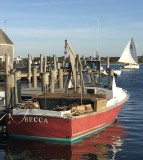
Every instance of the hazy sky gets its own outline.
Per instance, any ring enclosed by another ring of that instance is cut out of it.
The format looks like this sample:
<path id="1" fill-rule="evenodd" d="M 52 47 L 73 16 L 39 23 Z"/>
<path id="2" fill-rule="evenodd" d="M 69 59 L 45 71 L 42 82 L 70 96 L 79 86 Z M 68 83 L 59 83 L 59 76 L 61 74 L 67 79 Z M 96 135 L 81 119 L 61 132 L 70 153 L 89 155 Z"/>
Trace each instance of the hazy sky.
<path id="1" fill-rule="evenodd" d="M 65 39 L 68 39 L 75 53 L 82 55 L 89 56 L 94 56 L 98 47 L 98 49 L 100 56 L 120 56 L 126 45 L 132 36 L 137 47 L 138 55 L 143 55 L 143 0 L 10 0 L 8 1 L 0 0 L 0 27 L 5 30 L 7 34 L 13 42 L 15 46 L 15 57 L 19 56 L 26 57 L 29 53 L 36 57 L 41 54 L 49 56 L 55 55 L 60 56 L 64 55 L 64 43 Z M 99 30 L 97 33 L 98 27 L 98 18 L 99 20 Z M 98 40 L 98 46 L 97 43 L 97 38 Z"/>

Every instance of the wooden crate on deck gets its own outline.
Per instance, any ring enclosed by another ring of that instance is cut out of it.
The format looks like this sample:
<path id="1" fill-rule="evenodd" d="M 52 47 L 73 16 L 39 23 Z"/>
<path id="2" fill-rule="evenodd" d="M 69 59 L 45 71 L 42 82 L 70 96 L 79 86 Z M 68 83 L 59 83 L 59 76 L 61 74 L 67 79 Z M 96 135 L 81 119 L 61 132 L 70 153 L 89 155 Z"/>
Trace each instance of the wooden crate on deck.
<path id="1" fill-rule="evenodd" d="M 103 98 L 101 99 L 97 99 L 97 101 L 94 101 L 94 111 L 98 112 L 101 111 L 105 110 L 106 108 L 107 99 Z"/>

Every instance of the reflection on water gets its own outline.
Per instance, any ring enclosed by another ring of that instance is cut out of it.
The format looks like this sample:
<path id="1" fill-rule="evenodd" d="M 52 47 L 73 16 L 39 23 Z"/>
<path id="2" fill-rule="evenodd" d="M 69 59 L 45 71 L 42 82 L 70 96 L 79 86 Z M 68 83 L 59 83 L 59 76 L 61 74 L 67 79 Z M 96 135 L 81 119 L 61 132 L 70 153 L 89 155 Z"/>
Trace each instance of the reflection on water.
<path id="1" fill-rule="evenodd" d="M 15 139 L 3 140 L 0 146 L 0 151 L 5 150 L 5 155 L 3 155 L 4 160 L 5 159 L 9 159 L 13 160 L 18 159 L 23 159 L 27 160 L 32 159 L 36 160 L 37 159 L 55 159 L 64 159 L 69 160 L 67 159 L 76 160 L 81 159 L 85 160 L 92 159 L 97 160 L 95 159 L 102 160 L 110 160 L 108 159 L 114 160 L 117 152 L 118 152 L 122 149 L 122 145 L 124 140 L 125 134 L 123 128 L 120 127 L 120 122 L 116 122 L 113 126 L 107 128 L 103 131 L 88 137 L 79 142 L 72 145 L 62 145 L 52 144 L 40 141 L 22 140 Z"/>

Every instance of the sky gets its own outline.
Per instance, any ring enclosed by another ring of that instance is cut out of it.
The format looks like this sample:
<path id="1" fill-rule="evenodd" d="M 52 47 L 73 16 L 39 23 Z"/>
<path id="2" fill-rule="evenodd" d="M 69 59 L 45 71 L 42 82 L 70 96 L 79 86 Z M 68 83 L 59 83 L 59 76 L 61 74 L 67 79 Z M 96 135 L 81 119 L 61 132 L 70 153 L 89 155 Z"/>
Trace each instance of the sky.
<path id="1" fill-rule="evenodd" d="M 79 54 L 81 56 L 95 56 L 97 50 L 101 57 L 120 57 L 123 51 L 129 40 L 133 37 L 135 43 L 137 48 L 137 52 L 139 56 L 143 54 L 143 0 L 10 0 L 8 1 L 0 0 L 0 28 L 3 29 L 14 44 L 15 51 L 14 52 L 14 57 L 20 56 L 23 58 L 28 57 L 28 54 L 30 54 L 34 57 L 39 57 L 41 54 L 45 56 L 51 56 L 55 55 L 58 56 L 64 56 L 64 50 L 65 40 L 68 40 L 75 54 Z"/>

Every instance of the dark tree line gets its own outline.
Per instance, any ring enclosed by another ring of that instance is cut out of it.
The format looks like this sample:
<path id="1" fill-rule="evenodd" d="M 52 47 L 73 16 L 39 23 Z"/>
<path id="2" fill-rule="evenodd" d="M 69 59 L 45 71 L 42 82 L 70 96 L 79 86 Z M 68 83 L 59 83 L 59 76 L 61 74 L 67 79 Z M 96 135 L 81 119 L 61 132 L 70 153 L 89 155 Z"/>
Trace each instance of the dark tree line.
<path id="1" fill-rule="evenodd" d="M 118 61 L 120 57 L 109 57 L 110 59 L 110 63 L 118 63 Z M 139 63 L 143 63 L 143 56 L 138 56 L 138 61 Z M 107 61 L 107 57 L 101 57 L 102 63 L 106 63 Z"/>
<path id="2" fill-rule="evenodd" d="M 110 63 L 118 63 L 118 61 L 120 57 L 109 57 L 110 61 Z M 24 64 L 28 64 L 28 59 L 27 58 L 23 58 L 21 62 L 19 63 Z M 53 56 L 47 56 L 47 62 L 52 63 L 53 59 Z M 138 61 L 139 63 L 143 63 L 143 56 L 138 56 Z M 107 63 L 107 57 L 101 57 L 102 64 L 103 63 Z M 63 62 L 64 58 L 64 56 L 60 56 L 62 57 L 58 57 L 58 62 L 61 63 Z M 34 57 L 33 63 L 34 62 L 39 62 L 40 61 L 40 57 Z M 66 60 L 66 62 L 69 62 L 69 57 L 67 57 Z"/>

